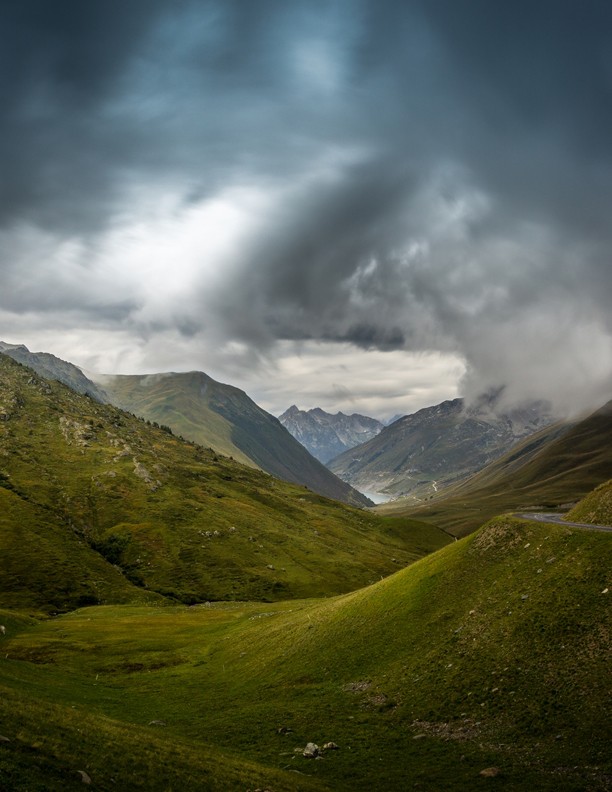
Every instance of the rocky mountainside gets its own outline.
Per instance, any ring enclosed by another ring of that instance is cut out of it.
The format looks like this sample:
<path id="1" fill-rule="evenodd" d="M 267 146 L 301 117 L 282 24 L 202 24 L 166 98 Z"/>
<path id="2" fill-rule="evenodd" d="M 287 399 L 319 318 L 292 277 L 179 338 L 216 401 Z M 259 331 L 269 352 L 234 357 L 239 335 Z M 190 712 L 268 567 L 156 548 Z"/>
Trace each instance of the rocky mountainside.
<path id="1" fill-rule="evenodd" d="M 281 424 L 316 458 L 325 463 L 344 452 L 373 438 L 384 428 L 384 424 L 375 419 L 357 414 L 347 415 L 341 412 L 330 414 L 319 408 L 303 411 L 293 405 L 279 417 Z"/>
<path id="2" fill-rule="evenodd" d="M 538 402 L 505 411 L 498 410 L 499 395 L 484 396 L 474 404 L 466 405 L 462 399 L 454 399 L 403 417 L 382 430 L 375 438 L 341 455 L 329 463 L 329 468 L 344 480 L 361 490 L 385 493 L 392 496 L 414 495 L 420 497 L 427 497 L 453 482 L 465 478 L 501 455 L 521 439 L 552 423 L 554 419 L 546 403 Z"/>
<path id="3" fill-rule="evenodd" d="M 103 383 L 112 402 L 118 406 L 144 418 L 168 426 L 177 434 L 231 456 L 242 462 L 259 468 L 286 481 L 303 485 L 320 494 L 356 506 L 372 505 L 368 499 L 332 473 L 306 450 L 281 424 L 277 419 L 258 406 L 245 392 L 233 386 L 217 382 L 203 372 L 194 371 L 186 373 L 165 373 L 149 375 L 126 375 L 105 377 Z"/>
<path id="4" fill-rule="evenodd" d="M 511 510 L 530 511 L 537 509 L 564 511 L 596 487 L 612 478 L 612 401 L 595 412 L 577 421 L 555 423 L 520 441 L 509 451 L 470 477 L 444 490 L 439 496 L 419 505 L 409 499 L 401 500 L 385 505 L 383 512 L 392 514 L 417 515 L 422 519 L 431 520 L 459 537 L 474 530 L 485 520 L 497 514 Z M 605 508 L 605 487 L 594 493 L 591 502 L 582 504 L 571 516 L 579 521 L 598 521 L 587 518 L 589 511 L 600 511 Z M 600 512 L 599 517 L 606 522 Z"/>
<path id="5" fill-rule="evenodd" d="M 0 341 L 0 353 L 7 355 L 22 364 L 36 371 L 40 376 L 61 382 L 77 392 L 82 394 L 86 394 L 97 401 L 104 403 L 109 401 L 108 395 L 103 388 L 91 381 L 78 367 L 51 354 L 42 352 L 33 353 L 24 345 L 14 345 Z"/>

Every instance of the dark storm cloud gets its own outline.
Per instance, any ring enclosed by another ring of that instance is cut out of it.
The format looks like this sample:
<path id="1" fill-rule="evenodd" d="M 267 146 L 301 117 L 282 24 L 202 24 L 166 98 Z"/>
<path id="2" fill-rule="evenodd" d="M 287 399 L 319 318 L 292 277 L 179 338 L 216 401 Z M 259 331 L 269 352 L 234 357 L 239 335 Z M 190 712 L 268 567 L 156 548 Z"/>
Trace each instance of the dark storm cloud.
<path id="1" fill-rule="evenodd" d="M 475 389 L 514 378 L 523 381 L 523 391 L 552 390 L 568 375 L 538 377 L 543 358 L 551 372 L 565 349 L 588 358 L 589 337 L 608 366 L 605 331 L 610 335 L 612 162 L 612 5 L 594 0 L 493 3 L 486 0 L 338 0 L 334 2 L 263 0 L 164 0 L 26 2 L 3 3 L 0 13 L 0 161 L 0 227 L 14 236 L 25 226 L 83 241 L 83 253 L 73 272 L 87 268 L 89 254 L 102 246 L 105 232 L 172 194 L 184 211 L 234 186 L 252 188 L 276 197 L 214 289 L 206 281 L 191 304 L 178 303 L 158 317 L 148 312 L 148 333 L 173 318 L 179 332 L 197 337 L 202 318 L 222 336 L 265 350 L 278 339 L 347 340 L 362 348 L 444 349 L 466 357 Z M 48 298 L 35 284 L 15 289 L 14 307 L 47 310 Z M 78 304 L 86 290 L 75 277 L 54 299 L 58 304 Z M 35 277 L 37 261 L 4 255 L 0 267 L 14 279 L 25 261 Z M 117 304 L 142 309 L 141 295 L 117 295 Z M 107 291 L 92 311 L 111 317 Z M 0 307 L 12 307 L 7 292 Z M 597 381 L 610 383 L 605 369 Z"/>

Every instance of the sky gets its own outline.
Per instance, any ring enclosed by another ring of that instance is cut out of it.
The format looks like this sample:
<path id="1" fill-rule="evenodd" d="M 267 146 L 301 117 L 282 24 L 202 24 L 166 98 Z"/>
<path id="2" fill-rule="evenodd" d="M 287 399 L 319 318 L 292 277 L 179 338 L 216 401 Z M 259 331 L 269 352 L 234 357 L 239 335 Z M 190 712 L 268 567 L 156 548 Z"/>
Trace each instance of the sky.
<path id="1" fill-rule="evenodd" d="M 0 13 L 0 340 L 54 353 L 91 371 L 113 373 L 200 370 L 245 390 L 275 415 L 292 404 L 389 418 L 463 394 L 468 399 L 503 385 L 506 402 L 549 398 L 560 415 L 598 406 L 612 397 L 612 5 L 606 0 L 112 0 L 4 0 Z"/>

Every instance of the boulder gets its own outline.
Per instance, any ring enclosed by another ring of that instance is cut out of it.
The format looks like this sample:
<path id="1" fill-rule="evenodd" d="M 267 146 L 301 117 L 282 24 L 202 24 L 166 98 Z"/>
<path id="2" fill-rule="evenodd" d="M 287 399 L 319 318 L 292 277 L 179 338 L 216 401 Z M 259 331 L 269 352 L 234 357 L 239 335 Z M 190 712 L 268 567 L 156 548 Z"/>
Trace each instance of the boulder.
<path id="1" fill-rule="evenodd" d="M 314 759 L 320 755 L 320 751 L 319 746 L 312 742 L 308 742 L 306 746 L 303 751 L 303 756 L 306 758 L 310 758 Z"/>

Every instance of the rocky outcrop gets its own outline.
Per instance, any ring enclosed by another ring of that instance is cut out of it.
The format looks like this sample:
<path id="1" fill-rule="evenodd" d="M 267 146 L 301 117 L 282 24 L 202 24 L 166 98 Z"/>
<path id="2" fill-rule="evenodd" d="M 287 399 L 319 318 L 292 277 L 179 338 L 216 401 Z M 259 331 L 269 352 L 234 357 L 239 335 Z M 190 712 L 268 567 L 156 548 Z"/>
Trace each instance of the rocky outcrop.
<path id="1" fill-rule="evenodd" d="M 104 390 L 89 379 L 78 367 L 51 354 L 42 352 L 32 353 L 26 346 L 9 344 L 0 341 L 0 354 L 4 354 L 25 366 L 33 370 L 42 377 L 62 382 L 76 392 L 87 395 L 100 403 L 108 403 L 110 399 Z"/>
<path id="2" fill-rule="evenodd" d="M 330 414 L 319 408 L 303 411 L 293 405 L 279 417 L 281 423 L 311 454 L 322 462 L 326 463 L 343 452 L 369 440 L 374 437 L 383 429 L 384 425 L 378 420 L 358 414 L 346 415 L 341 412 Z"/>
<path id="3" fill-rule="evenodd" d="M 467 477 L 503 454 L 521 439 L 550 424 L 555 420 L 548 404 L 535 402 L 509 409 L 500 404 L 500 394 L 486 395 L 468 406 L 463 399 L 454 399 L 403 417 L 383 429 L 375 438 L 341 455 L 330 462 L 327 466 L 341 478 L 362 491 L 384 492 L 391 496 L 414 495 L 424 498 L 449 484 Z"/>

